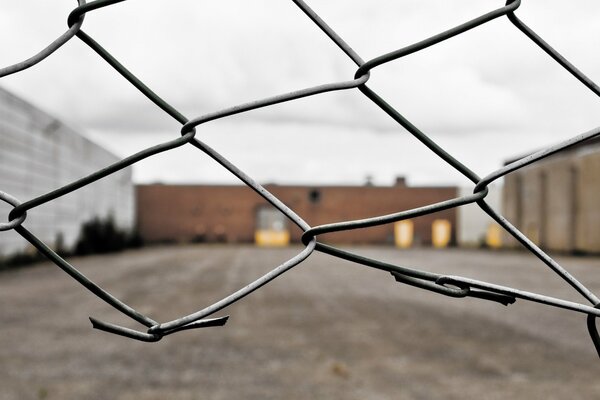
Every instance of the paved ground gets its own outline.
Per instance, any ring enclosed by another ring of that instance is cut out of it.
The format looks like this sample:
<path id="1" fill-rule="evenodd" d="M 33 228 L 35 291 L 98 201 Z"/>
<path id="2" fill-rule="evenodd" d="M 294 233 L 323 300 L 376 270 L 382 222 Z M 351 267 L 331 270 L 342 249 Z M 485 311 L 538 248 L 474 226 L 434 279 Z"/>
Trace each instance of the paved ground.
<path id="1" fill-rule="evenodd" d="M 155 344 L 136 342 L 90 329 L 88 315 L 135 327 L 56 268 L 47 264 L 0 274 L 0 399 L 399 399 L 600 399 L 600 362 L 587 335 L 584 315 L 519 301 L 509 307 L 474 299 L 451 299 L 398 284 L 388 274 L 316 254 L 306 262 L 224 312 L 232 315 L 227 327 L 183 332 Z M 250 247 L 193 246 L 154 248 L 111 256 L 74 259 L 73 263 L 111 292 L 157 320 L 167 320 L 198 309 L 241 286 L 298 252 L 299 248 L 267 250 Z M 578 295 L 531 256 L 524 253 L 416 250 L 364 247 L 356 251 L 393 262 L 482 279 L 579 301 Z M 592 289 L 600 293 L 600 260 L 596 258 L 562 258 L 558 260 Z"/>

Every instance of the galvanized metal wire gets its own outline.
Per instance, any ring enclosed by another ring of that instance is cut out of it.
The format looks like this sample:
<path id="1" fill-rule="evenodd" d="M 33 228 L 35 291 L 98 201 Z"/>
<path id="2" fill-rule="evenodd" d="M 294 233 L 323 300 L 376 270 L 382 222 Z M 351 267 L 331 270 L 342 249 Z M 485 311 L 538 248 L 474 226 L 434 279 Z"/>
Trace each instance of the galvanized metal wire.
<path id="1" fill-rule="evenodd" d="M 521 4 L 521 0 L 508 0 L 505 5 L 455 27 L 410 45 L 365 61 L 316 13 L 302 0 L 291 0 L 319 29 L 323 31 L 357 67 L 354 77 L 346 81 L 328 83 L 238 105 L 189 119 L 149 88 L 82 29 L 84 18 L 89 12 L 121 2 L 126 0 L 98 0 L 88 3 L 84 0 L 77 0 L 78 5 L 67 17 L 68 30 L 44 49 L 26 60 L 0 69 L 0 78 L 32 67 L 51 55 L 61 46 L 76 36 L 86 44 L 153 103 L 182 125 L 179 136 L 171 140 L 145 149 L 80 179 L 35 198 L 22 202 L 7 193 L 0 191 L 0 199 L 14 207 L 8 215 L 8 222 L 0 224 L 0 231 L 14 230 L 66 273 L 94 294 L 116 309 L 147 328 L 142 331 L 90 318 L 94 328 L 141 341 L 154 342 L 178 331 L 224 325 L 229 316 L 207 318 L 238 301 L 301 263 L 316 251 L 372 268 L 388 272 L 399 282 L 451 297 L 472 297 L 509 305 L 520 299 L 586 314 L 589 333 L 600 357 L 600 340 L 594 319 L 600 315 L 600 302 L 599 298 L 485 201 L 491 183 L 509 173 L 600 135 L 599 127 L 504 166 L 482 178 L 449 153 L 408 120 L 367 85 L 371 72 L 377 67 L 430 47 L 496 19 L 505 17 L 563 68 L 599 97 L 600 87 L 587 77 L 514 15 Z M 97 285 L 60 256 L 25 227 L 27 211 L 79 189 L 146 158 L 186 145 L 193 146 L 217 162 L 277 209 L 303 231 L 302 242 L 305 247 L 300 253 L 251 283 L 220 300 L 191 314 L 160 323 L 132 308 Z M 436 155 L 474 184 L 473 194 L 390 214 L 358 220 L 336 222 L 312 227 L 291 209 L 252 178 L 196 136 L 197 129 L 204 123 L 280 103 L 339 90 L 358 90 Z M 329 233 L 378 226 L 462 206 L 475 203 L 526 248 L 584 297 L 591 305 L 583 304 L 463 277 L 439 274 L 384 262 L 341 249 L 319 241 L 317 237 Z"/>

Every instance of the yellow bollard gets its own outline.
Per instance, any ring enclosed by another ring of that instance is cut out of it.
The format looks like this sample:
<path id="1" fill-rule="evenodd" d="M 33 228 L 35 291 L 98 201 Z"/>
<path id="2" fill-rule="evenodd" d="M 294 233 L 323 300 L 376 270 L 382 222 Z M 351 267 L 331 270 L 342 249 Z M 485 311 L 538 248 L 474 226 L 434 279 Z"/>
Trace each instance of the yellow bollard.
<path id="1" fill-rule="evenodd" d="M 440 219 L 435 219 L 432 224 L 432 243 L 434 247 L 438 248 L 442 248 L 447 247 L 450 241 L 451 237 L 451 224 L 448 220 Z"/>
<path id="2" fill-rule="evenodd" d="M 494 223 L 490 223 L 487 228 L 486 235 L 486 245 L 491 248 L 500 248 L 502 245 L 502 230 L 499 225 Z"/>
<path id="3" fill-rule="evenodd" d="M 410 220 L 402 220 L 404 221 L 399 221 L 394 224 L 394 231 L 395 245 L 400 248 L 408 248 L 412 246 L 414 233 L 414 223 Z"/>

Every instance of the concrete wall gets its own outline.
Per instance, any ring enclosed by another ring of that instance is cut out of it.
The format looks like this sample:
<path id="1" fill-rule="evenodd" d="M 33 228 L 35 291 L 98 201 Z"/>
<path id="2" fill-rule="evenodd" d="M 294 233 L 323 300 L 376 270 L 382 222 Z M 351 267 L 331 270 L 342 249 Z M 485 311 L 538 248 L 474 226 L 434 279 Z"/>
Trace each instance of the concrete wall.
<path id="1" fill-rule="evenodd" d="M 23 201 L 29 200 L 64 185 L 119 160 L 115 156 L 28 103 L 0 88 L 0 189 Z M 131 229 L 134 225 L 134 190 L 131 178 L 131 169 L 129 168 L 88 186 L 29 211 L 24 226 L 49 245 L 56 246 L 60 240 L 67 249 L 74 245 L 78 237 L 82 223 L 97 217 L 106 217 L 111 214 L 122 229 Z M 12 231 L 0 232 L 0 257 L 27 250 L 30 246 L 21 236 Z M 11 207 L 0 201 L 0 218 L 6 220 Z"/>
<path id="2" fill-rule="evenodd" d="M 600 252 L 600 150 L 596 148 L 596 151 L 582 152 L 576 160 L 577 182 L 575 189 L 577 201 L 574 212 L 575 214 L 575 246 L 576 250 L 586 252 Z"/>
<path id="3" fill-rule="evenodd" d="M 457 238 L 459 246 L 472 247 L 477 247 L 485 243 L 487 234 L 490 224 L 495 224 L 495 221 L 490 217 L 476 204 L 470 204 L 457 209 L 457 215 L 458 219 L 457 226 Z M 502 191 L 499 185 L 493 185 L 489 187 L 489 192 L 485 199 L 488 204 L 495 210 L 500 211 Z M 461 197 L 472 194 L 474 188 L 470 187 L 460 188 L 459 192 Z"/>
<path id="4" fill-rule="evenodd" d="M 547 250 L 567 252 L 574 251 L 592 253 L 600 253 L 600 146 L 593 145 L 587 147 L 581 146 L 554 156 L 512 173 L 505 177 L 503 197 L 503 212 L 507 219 L 536 244 Z M 505 234 L 504 243 L 511 247 L 519 246 L 515 240 Z"/>
<path id="5" fill-rule="evenodd" d="M 265 201 L 250 189 L 244 186 L 154 185 L 142 185 L 137 187 L 138 230 L 146 241 L 187 241 L 197 239 L 209 241 L 222 240 L 232 242 L 253 242 L 258 208 L 266 205 Z M 268 185 L 267 189 L 281 200 L 312 226 L 346 220 L 365 218 L 397 212 L 456 197 L 456 187 L 409 187 L 401 185 L 389 187 L 357 186 L 337 187 L 283 186 Z M 393 223 L 384 226 L 329 234 L 323 240 L 341 243 L 393 243 Z M 414 219 L 415 244 L 431 244 L 431 225 L 434 220 L 440 218 L 450 220 L 452 240 L 455 241 L 456 210 L 447 210 Z M 299 241 L 302 231 L 288 223 L 292 241 Z"/>
<path id="6" fill-rule="evenodd" d="M 504 177 L 504 183 L 502 187 L 502 214 L 509 222 L 519 228 L 521 225 L 522 198 L 521 193 L 522 179 L 520 174 L 516 173 L 512 173 Z M 502 235 L 502 242 L 504 247 L 513 248 L 518 247 L 518 242 L 510 235 L 505 230 Z"/>
<path id="7" fill-rule="evenodd" d="M 540 175 L 541 184 L 544 188 L 544 198 L 540 200 L 541 205 L 539 214 L 541 220 L 542 236 L 540 242 L 546 248 L 564 252 L 573 249 L 575 236 L 574 227 L 575 218 L 574 217 L 575 198 L 576 198 L 573 187 L 576 182 L 574 175 L 574 166 L 572 160 L 568 157 L 563 156 L 553 159 L 551 163 L 544 167 L 541 177 Z"/>
<path id="8" fill-rule="evenodd" d="M 544 188 L 542 182 L 543 178 L 541 165 L 536 165 L 521 171 L 521 213 L 520 230 L 533 242 L 539 245 L 542 235 L 541 231 L 544 221 L 542 212 L 543 204 L 542 200 L 545 198 Z"/>

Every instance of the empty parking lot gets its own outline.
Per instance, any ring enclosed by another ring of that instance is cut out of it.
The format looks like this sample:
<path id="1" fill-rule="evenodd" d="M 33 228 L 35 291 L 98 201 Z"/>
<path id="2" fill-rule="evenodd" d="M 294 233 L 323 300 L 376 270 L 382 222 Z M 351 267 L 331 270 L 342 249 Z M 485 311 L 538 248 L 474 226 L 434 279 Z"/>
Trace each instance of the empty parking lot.
<path id="1" fill-rule="evenodd" d="M 585 315 L 520 301 L 508 307 L 476 299 L 452 299 L 396 283 L 390 274 L 314 253 L 307 261 L 218 315 L 231 315 L 226 327 L 180 332 L 153 344 L 137 342 L 91 329 L 88 316 L 141 329 L 89 293 L 51 263 L 0 273 L 0 399 L 309 399 L 554 398 L 587 399 L 600 397 L 600 384 L 596 379 L 600 363 L 586 331 Z M 144 249 L 112 255 L 72 259 L 72 263 L 110 292 L 160 322 L 195 311 L 228 294 L 301 251 L 300 247 L 261 249 L 250 246 L 175 246 Z M 387 247 L 356 247 L 355 252 L 403 265 L 476 278 L 586 303 L 576 292 L 528 253 L 449 250 L 399 250 Z M 600 293 L 600 260 L 596 258 L 557 257 L 560 263 L 590 288 Z"/>

